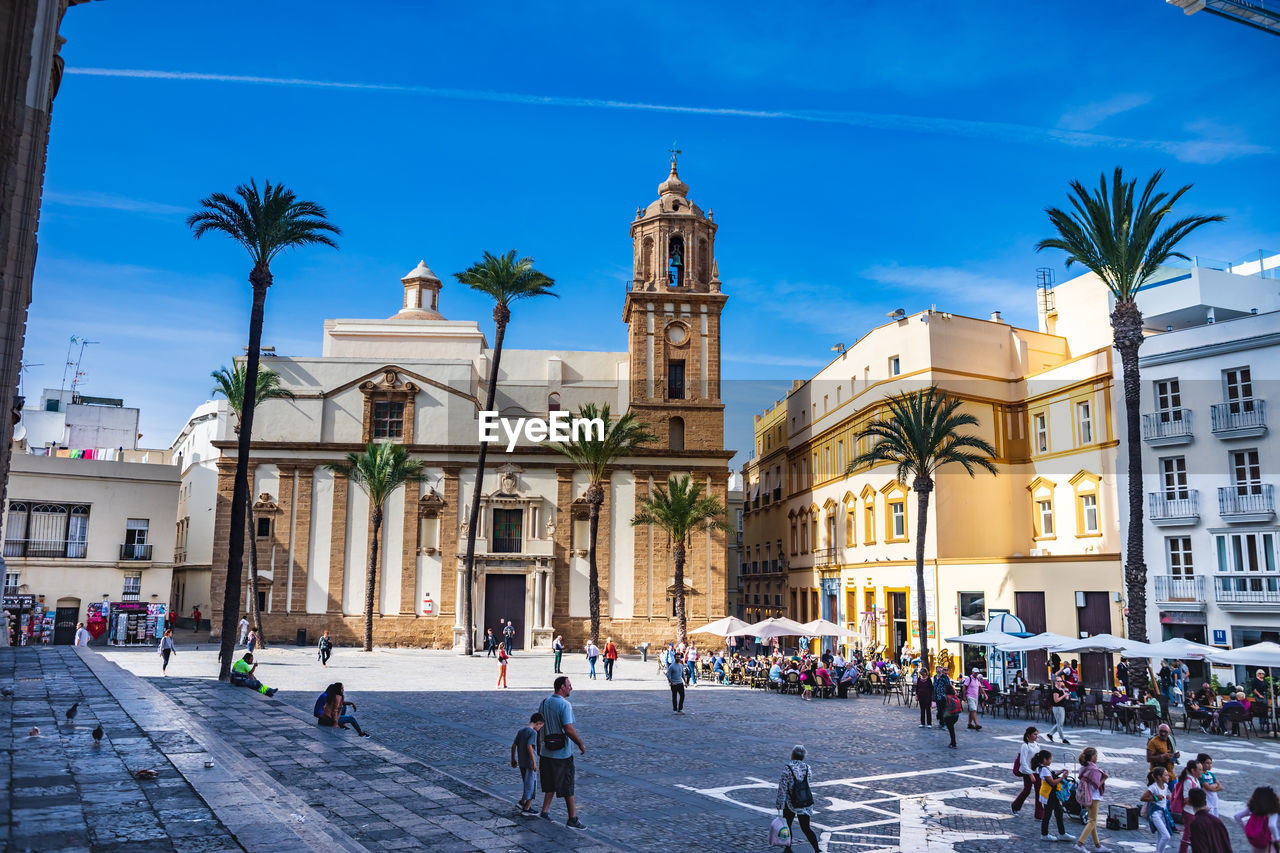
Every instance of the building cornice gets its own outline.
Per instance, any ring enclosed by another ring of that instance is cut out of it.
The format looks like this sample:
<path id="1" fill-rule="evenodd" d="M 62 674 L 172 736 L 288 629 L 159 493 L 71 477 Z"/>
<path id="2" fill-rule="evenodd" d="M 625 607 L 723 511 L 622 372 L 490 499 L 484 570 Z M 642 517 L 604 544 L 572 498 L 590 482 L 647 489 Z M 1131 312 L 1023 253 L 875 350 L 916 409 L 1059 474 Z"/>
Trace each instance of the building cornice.
<path id="1" fill-rule="evenodd" d="M 1162 365 L 1195 359 L 1250 350 L 1280 344 L 1280 331 L 1267 334 L 1207 344 L 1139 357 L 1139 367 Z"/>

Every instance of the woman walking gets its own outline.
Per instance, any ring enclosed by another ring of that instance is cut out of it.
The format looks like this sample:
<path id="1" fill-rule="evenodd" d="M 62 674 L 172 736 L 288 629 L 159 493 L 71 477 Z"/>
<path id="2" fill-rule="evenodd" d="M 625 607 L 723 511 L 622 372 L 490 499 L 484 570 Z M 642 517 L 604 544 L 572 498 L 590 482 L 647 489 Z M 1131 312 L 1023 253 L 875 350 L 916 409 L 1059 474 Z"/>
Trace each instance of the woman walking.
<path id="1" fill-rule="evenodd" d="M 1054 741 L 1054 732 L 1058 734 L 1063 744 L 1070 745 L 1070 741 L 1066 738 L 1063 728 L 1067 706 L 1070 700 L 1070 694 L 1064 684 L 1063 680 L 1060 676 L 1054 678 L 1052 698 L 1052 710 L 1054 725 L 1046 735 L 1050 743 Z"/>
<path id="2" fill-rule="evenodd" d="M 961 710 L 961 704 L 953 686 L 948 684 L 946 688 L 945 702 L 940 707 L 940 724 L 949 731 L 950 739 L 949 748 L 957 749 L 955 729 Z"/>
<path id="3" fill-rule="evenodd" d="M 915 687 L 915 693 L 920 710 L 920 727 L 929 728 L 932 724 L 933 686 L 932 680 L 922 666 L 916 673 Z"/>
<path id="4" fill-rule="evenodd" d="M 1201 767 L 1197 759 L 1191 759 L 1186 763 L 1177 780 L 1177 796 L 1171 799 L 1177 799 L 1182 806 L 1183 830 L 1179 844 L 1179 853 L 1187 853 L 1190 849 L 1190 827 L 1195 815 L 1195 810 L 1189 801 L 1189 794 L 1191 790 L 1200 787 Z"/>
<path id="5" fill-rule="evenodd" d="M 599 648 L 589 639 L 585 651 L 589 666 L 589 678 L 596 679 L 596 663 L 600 653 Z"/>
<path id="6" fill-rule="evenodd" d="M 255 630 L 251 629 L 248 634 L 247 641 L 247 650 L 251 653 L 255 651 L 259 642 L 259 637 Z"/>
<path id="7" fill-rule="evenodd" d="M 1012 813 L 1018 814 L 1028 797 L 1036 790 L 1036 777 L 1033 767 L 1034 758 L 1039 751 L 1038 740 L 1038 729 L 1033 726 L 1026 729 L 1023 736 L 1023 741 L 1020 747 L 1015 772 L 1023 781 L 1023 790 L 1011 803 Z M 1035 804 L 1034 817 L 1039 820 L 1042 816 L 1043 810 L 1037 797 L 1033 799 Z"/>
<path id="8" fill-rule="evenodd" d="M 332 642 L 328 630 L 324 630 L 318 644 L 318 657 L 323 667 L 327 668 L 327 663 L 331 656 L 332 652 Z"/>
<path id="9" fill-rule="evenodd" d="M 554 663 L 554 674 L 561 674 L 561 664 L 564 647 L 562 635 L 557 635 L 553 641 Z"/>
<path id="10" fill-rule="evenodd" d="M 167 675 L 166 671 L 172 654 L 177 654 L 172 636 L 172 629 L 166 629 L 159 643 L 158 650 L 162 658 L 162 676 Z"/>
<path id="11" fill-rule="evenodd" d="M 800 828 L 812 846 L 815 853 L 820 853 L 818 840 L 810 825 L 814 800 L 811 789 L 811 769 L 804 761 L 806 750 L 803 745 L 797 745 L 792 750 L 791 759 L 785 767 L 778 785 L 776 800 L 776 808 L 785 820 L 790 831 L 793 819 L 798 817 Z M 787 853 L 791 853 L 792 849 L 789 844 L 785 849 Z"/>
<path id="12" fill-rule="evenodd" d="M 499 671 L 497 687 L 507 688 L 507 670 L 509 658 L 504 645 L 499 645 L 497 652 L 497 656 Z"/>
<path id="13" fill-rule="evenodd" d="M 1059 771 L 1053 771 L 1051 767 L 1052 753 L 1047 750 L 1040 750 L 1033 759 L 1033 768 L 1037 775 L 1039 782 L 1038 798 L 1043 807 L 1043 814 L 1041 818 L 1041 839 L 1047 841 L 1058 841 L 1066 837 L 1062 802 L 1059 798 L 1059 790 L 1067 772 L 1065 768 Z M 1049 833 L 1049 822 L 1051 817 L 1056 819 L 1057 835 Z"/>
<path id="14" fill-rule="evenodd" d="M 1077 800 L 1084 810 L 1085 827 L 1078 839 L 1074 849 L 1083 853 L 1088 849 L 1084 846 L 1085 839 L 1091 837 L 1096 850 L 1104 853 L 1111 849 L 1103 846 L 1099 839 L 1097 831 L 1098 813 L 1105 789 L 1105 784 L 1108 774 L 1096 765 L 1098 754 L 1096 748 L 1088 747 L 1077 757 L 1080 767 L 1078 778 Z"/>
<path id="15" fill-rule="evenodd" d="M 612 638 L 608 638 L 603 652 L 606 678 L 607 681 L 611 681 L 613 677 L 614 666 L 618 657 L 617 649 Z"/>

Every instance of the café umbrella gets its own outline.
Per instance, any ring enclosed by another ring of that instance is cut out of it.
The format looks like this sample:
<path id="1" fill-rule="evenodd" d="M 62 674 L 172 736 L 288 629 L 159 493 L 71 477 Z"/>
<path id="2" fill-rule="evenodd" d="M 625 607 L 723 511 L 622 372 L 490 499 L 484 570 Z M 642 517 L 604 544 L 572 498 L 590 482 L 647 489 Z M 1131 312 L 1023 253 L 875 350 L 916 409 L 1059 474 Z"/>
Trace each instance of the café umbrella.
<path id="1" fill-rule="evenodd" d="M 1125 647 L 1130 641 L 1107 633 L 1082 638 L 1069 640 L 1063 643 L 1050 647 L 1050 650 L 1059 653 L 1116 653 L 1124 651 Z"/>
<path id="2" fill-rule="evenodd" d="M 824 637 L 857 638 L 858 634 L 826 619 L 819 618 L 802 625 L 806 632 L 805 636 Z"/>
<path id="3" fill-rule="evenodd" d="M 784 617 L 771 617 L 749 627 L 749 634 L 765 639 L 793 636 L 807 636 L 807 630 L 804 625 Z"/>
<path id="4" fill-rule="evenodd" d="M 1031 651 L 1053 649 L 1059 644 L 1072 641 L 1073 638 L 1051 632 L 1046 632 L 1021 639 L 1012 639 L 1007 642 L 1001 643 L 996 646 L 997 650 L 1009 652 Z"/>
<path id="5" fill-rule="evenodd" d="M 712 622 L 691 631 L 688 633 L 705 633 L 723 637 L 745 636 L 751 632 L 752 626 L 748 623 L 731 615 L 722 619 Z"/>
<path id="6" fill-rule="evenodd" d="M 1280 644 L 1270 641 L 1223 651 L 1219 651 L 1208 657 L 1213 663 L 1252 667 L 1280 668 Z M 1270 693 L 1268 706 L 1273 733 L 1276 728 L 1275 690 L 1273 679 L 1267 678 Z"/>

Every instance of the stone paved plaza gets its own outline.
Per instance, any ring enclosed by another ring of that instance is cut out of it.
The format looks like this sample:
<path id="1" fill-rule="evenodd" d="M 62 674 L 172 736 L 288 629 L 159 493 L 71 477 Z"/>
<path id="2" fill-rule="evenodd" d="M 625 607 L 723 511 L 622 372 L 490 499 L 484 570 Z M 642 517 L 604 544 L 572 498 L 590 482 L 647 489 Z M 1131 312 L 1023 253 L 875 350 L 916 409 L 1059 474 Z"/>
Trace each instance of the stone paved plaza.
<path id="1" fill-rule="evenodd" d="M 450 851 L 657 850 L 764 851 L 779 770 L 795 742 L 808 746 L 818 802 L 815 823 L 829 851 L 1026 851 L 1043 849 L 1028 809 L 1015 819 L 1007 806 L 1018 787 L 1009 770 L 1024 721 L 984 718 L 983 732 L 959 731 L 960 749 L 947 750 L 945 733 L 919 729 L 916 709 L 884 704 L 880 697 L 806 702 L 745 689 L 703 685 L 689 691 L 685 716 L 674 716 L 655 662 L 620 661 L 615 681 L 589 680 L 581 655 L 566 656 L 564 669 L 576 685 L 572 698 L 588 754 L 578 759 L 578 801 L 586 832 L 565 829 L 563 805 L 553 806 L 554 822 L 520 818 L 515 812 L 518 779 L 508 762 L 510 738 L 550 687 L 552 665 L 549 656 L 515 654 L 509 671 L 510 690 L 494 689 L 495 661 L 426 651 L 338 649 L 326 670 L 311 650 L 280 646 L 261 654 L 259 676 L 281 692 L 273 699 L 215 682 L 213 647 L 180 647 L 167 678 L 159 678 L 159 657 L 151 650 L 110 650 L 85 654 L 86 667 L 72 650 L 7 651 L 18 671 L 2 680 L 30 691 L 49 683 L 44 713 L 66 701 L 68 688 L 55 682 L 23 681 L 28 666 L 82 668 L 75 690 L 101 691 L 95 705 L 110 705 L 108 689 L 150 738 L 142 745 L 173 767 L 168 784 L 211 809 L 209 838 L 228 831 L 248 849 L 416 849 Z M 1280 745 L 1188 734 L 1178 740 L 1184 755 L 1203 750 L 1215 755 L 1227 814 L 1258 784 L 1280 784 Z M 1086 744 L 1100 748 L 1111 802 L 1134 801 L 1145 769 L 1142 738 L 1090 729 L 1073 731 L 1071 747 L 1054 746 L 1056 760 L 1071 758 Z M 342 680 L 371 739 L 314 727 L 310 712 L 316 694 L 333 680 Z M 1109 847 L 1127 851 L 1154 851 L 1149 832 L 1103 833 Z M 145 792 L 129 802 L 164 819 Z M 18 839 L 22 824 L 15 804 L 13 833 Z M 15 759 L 10 785 L 21 784 Z M 1079 832 L 1080 823 L 1068 818 L 1068 832 Z"/>

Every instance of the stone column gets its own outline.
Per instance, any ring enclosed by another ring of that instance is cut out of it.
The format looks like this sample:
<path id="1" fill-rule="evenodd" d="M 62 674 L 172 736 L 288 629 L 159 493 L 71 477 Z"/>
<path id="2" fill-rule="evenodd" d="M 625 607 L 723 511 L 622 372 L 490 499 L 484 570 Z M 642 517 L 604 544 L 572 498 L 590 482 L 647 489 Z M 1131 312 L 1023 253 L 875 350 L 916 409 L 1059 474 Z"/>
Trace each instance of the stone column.
<path id="1" fill-rule="evenodd" d="M 443 467 L 443 495 L 444 505 L 440 512 L 439 547 L 441 559 L 441 588 L 439 592 L 438 612 L 440 616 L 454 615 L 458 612 L 457 603 L 458 598 L 457 593 L 461 588 L 454 570 L 457 562 L 458 546 L 459 479 L 460 469 L 456 467 Z"/>
<path id="2" fill-rule="evenodd" d="M 557 483 L 556 519 L 553 551 L 554 555 L 554 573 L 552 577 L 552 594 L 549 599 L 547 626 L 555 633 L 566 633 L 569 609 L 569 571 L 573 521 L 572 512 L 574 467 L 556 467 Z M 561 616 L 563 624 L 557 625 L 555 621 L 557 614 Z"/>
<path id="3" fill-rule="evenodd" d="M 307 587 L 309 580 L 311 515 L 314 486 L 314 468 L 308 464 L 299 469 L 298 484 L 294 498 L 296 510 L 296 520 L 293 537 L 293 560 L 290 568 L 292 580 L 292 593 L 288 609 L 292 613 L 304 613 L 306 608 Z"/>
<path id="4" fill-rule="evenodd" d="M 333 496 L 331 526 L 330 562 L 327 612 L 331 614 L 343 614 L 343 596 L 347 526 L 346 522 L 349 484 L 347 478 L 335 473 L 333 480 Z"/>
<path id="5" fill-rule="evenodd" d="M 265 549 L 259 549 L 259 571 L 261 572 L 264 562 L 272 574 L 273 582 L 269 599 L 271 613 L 287 612 L 293 583 L 293 567 L 288 558 L 291 546 L 292 528 L 292 510 L 294 499 L 294 466 L 278 465 L 279 494 L 276 500 L 278 511 L 275 515 L 273 527 L 273 536 L 265 542 Z M 277 563 L 283 563 L 283 571 L 277 576 L 276 567 Z M 273 559 L 277 556 L 282 556 L 282 560 Z"/>
<path id="6" fill-rule="evenodd" d="M 217 462 L 217 489 L 211 575 L 210 600 L 202 611 L 208 612 L 213 636 L 220 636 L 225 591 L 229 568 L 230 512 L 234 486 L 235 458 L 225 455 Z M 206 604 L 193 599 L 190 604 Z"/>
<path id="7" fill-rule="evenodd" d="M 544 597 L 544 572 L 539 570 L 532 573 L 533 581 L 533 627 L 535 629 L 544 627 L 544 610 L 543 605 Z"/>

